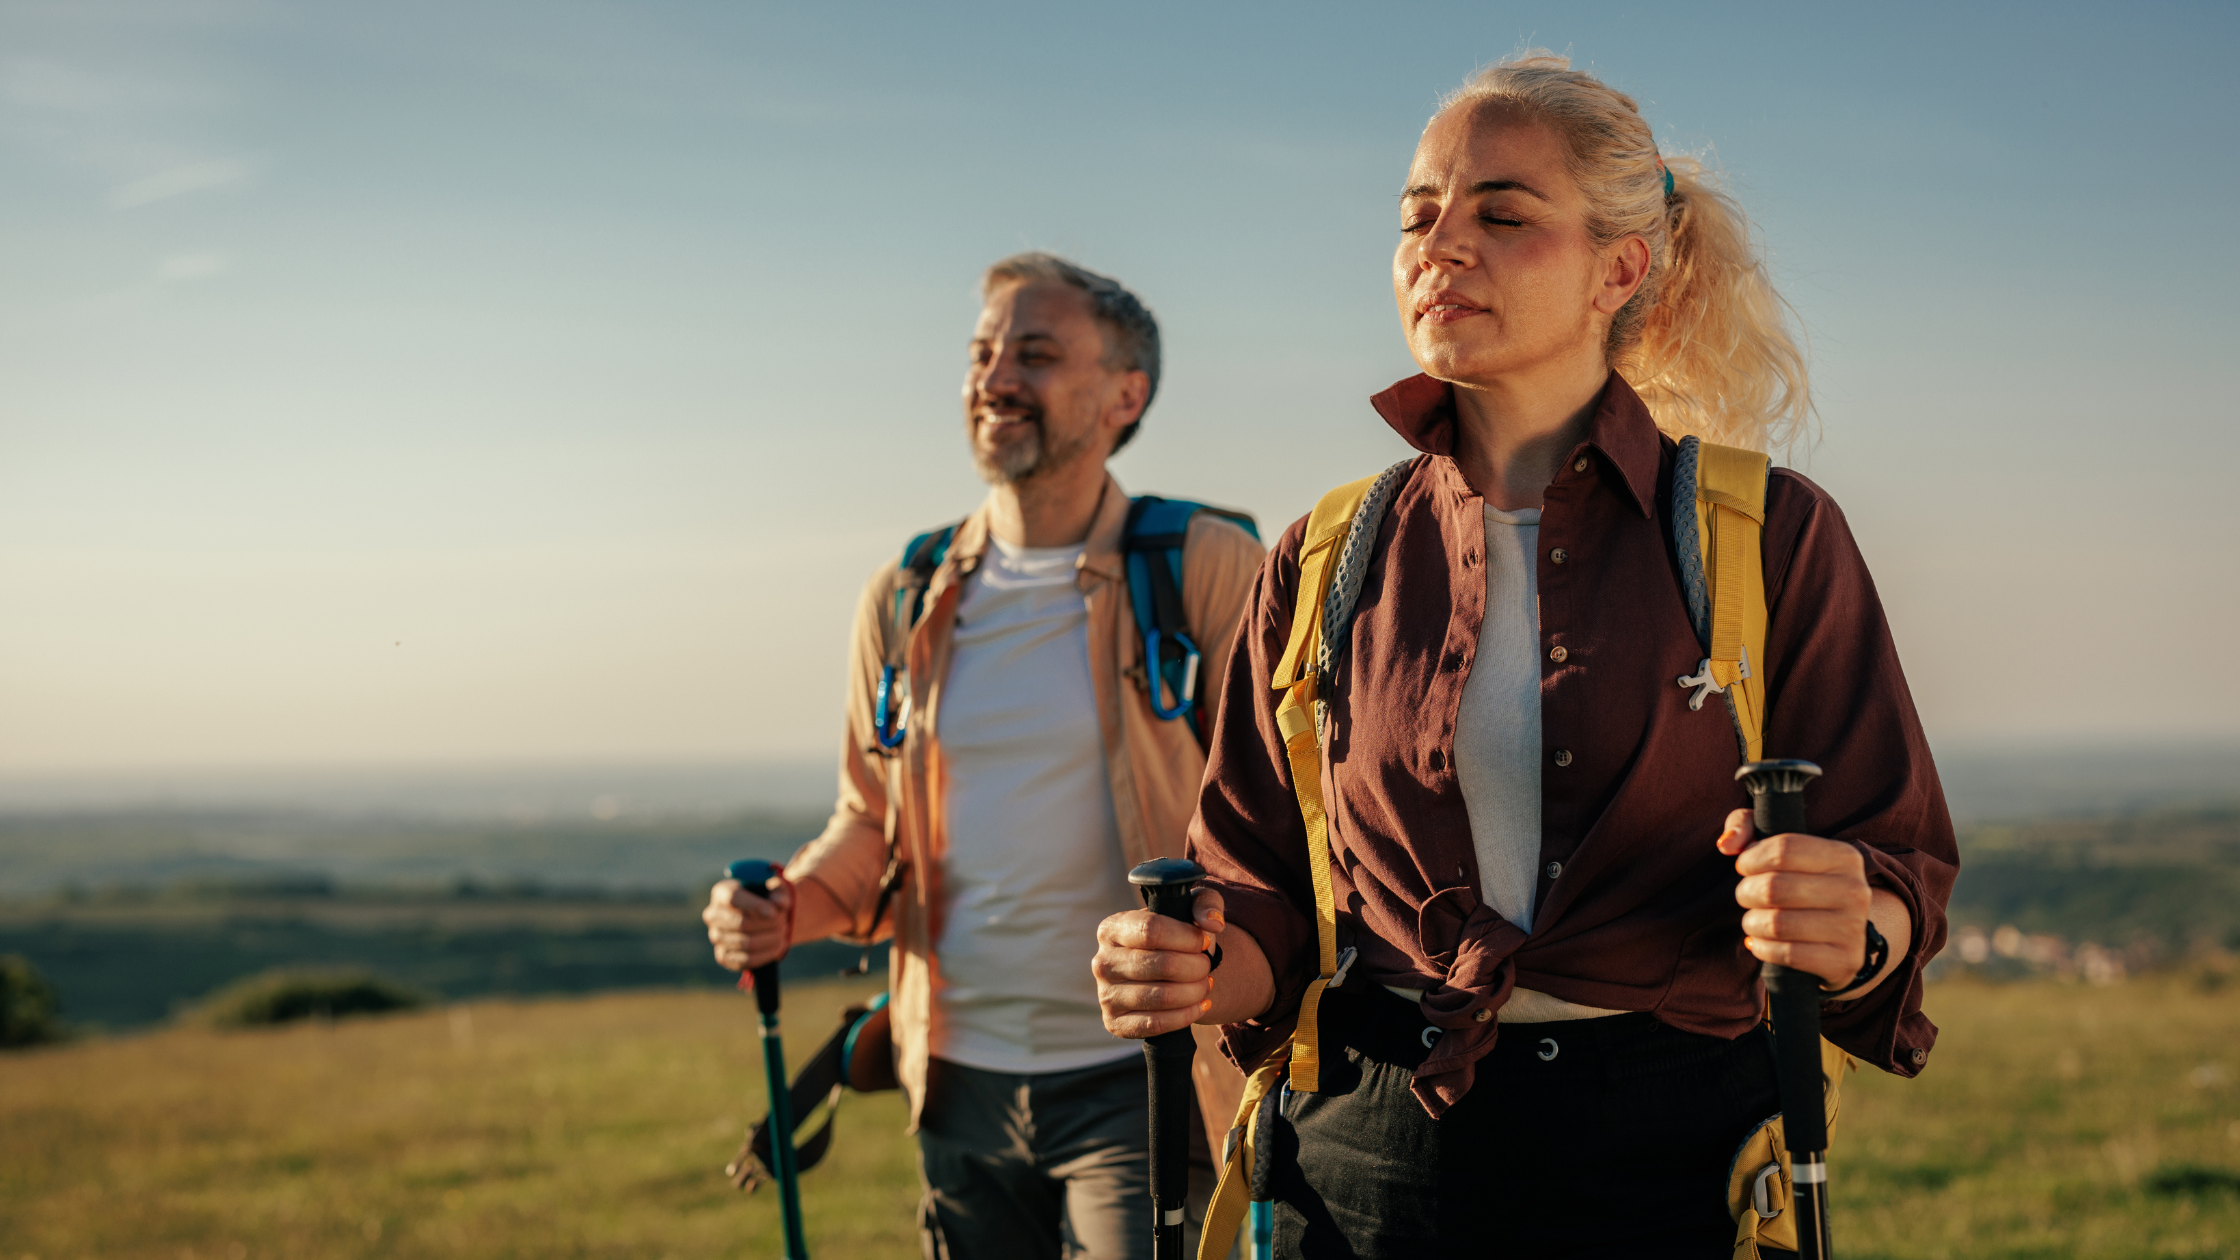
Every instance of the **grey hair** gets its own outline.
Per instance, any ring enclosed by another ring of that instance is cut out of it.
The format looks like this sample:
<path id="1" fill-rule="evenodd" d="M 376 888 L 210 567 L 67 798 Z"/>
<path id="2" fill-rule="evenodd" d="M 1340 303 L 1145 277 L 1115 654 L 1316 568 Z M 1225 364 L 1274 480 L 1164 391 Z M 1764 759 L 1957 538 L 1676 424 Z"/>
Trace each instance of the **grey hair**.
<path id="1" fill-rule="evenodd" d="M 983 298 L 1001 283 L 1059 282 L 1083 291 L 1090 300 L 1092 316 L 1105 330 L 1105 353 L 1101 362 L 1108 370 L 1145 372 L 1149 385 L 1144 405 L 1136 420 L 1118 435 L 1113 448 L 1116 453 L 1133 439 L 1158 389 L 1161 371 L 1160 335 L 1155 317 L 1139 298 L 1119 282 L 1050 253 L 1034 250 L 1005 258 L 989 266 L 981 278 Z"/>

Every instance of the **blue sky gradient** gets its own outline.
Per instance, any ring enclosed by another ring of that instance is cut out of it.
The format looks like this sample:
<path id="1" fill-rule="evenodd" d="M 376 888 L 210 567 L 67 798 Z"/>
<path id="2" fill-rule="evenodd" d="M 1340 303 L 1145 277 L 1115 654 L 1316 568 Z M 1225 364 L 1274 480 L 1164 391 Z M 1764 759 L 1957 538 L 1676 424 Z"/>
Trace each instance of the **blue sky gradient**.
<path id="1" fill-rule="evenodd" d="M 1533 43 L 1556 48 L 1638 97 L 1667 151 L 1710 156 L 1759 223 L 1777 279 L 1810 333 L 1823 438 L 1792 460 L 1839 497 L 1875 569 L 1922 712 L 1939 744 L 2240 734 L 2240 511 L 2226 487 L 2240 444 L 2235 402 L 2240 11 L 2229 5 L 1872 6 L 1452 5 L 809 6 L 486 2 L 481 4 L 0 3 L 0 762 L 21 770 L 205 764 L 823 756 L 836 741 L 844 634 L 861 581 L 908 536 L 977 502 L 956 401 L 979 267 L 1019 248 L 1053 248 L 1126 280 L 1162 318 L 1169 371 L 1139 442 L 1114 464 L 1127 486 L 1245 506 L 1273 530 L 1402 450 L 1364 400 L 1409 371 L 1387 282 L 1399 179 L 1434 100 L 1477 66 Z"/>

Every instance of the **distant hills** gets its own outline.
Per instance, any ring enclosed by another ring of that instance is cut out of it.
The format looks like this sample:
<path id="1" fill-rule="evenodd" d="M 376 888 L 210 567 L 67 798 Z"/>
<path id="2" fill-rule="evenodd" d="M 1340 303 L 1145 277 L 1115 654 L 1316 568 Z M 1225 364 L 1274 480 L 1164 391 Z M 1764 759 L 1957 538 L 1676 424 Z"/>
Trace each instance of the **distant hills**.
<path id="1" fill-rule="evenodd" d="M 823 827 L 829 806 L 829 767 L 702 767 L 396 771 L 0 779 L 0 951 L 26 954 L 62 988 L 68 1018 L 117 1028 L 147 1023 L 227 981 L 274 965 L 365 965 L 446 997 L 728 982 L 708 959 L 696 904 L 725 862 L 741 857 L 784 858 Z M 2069 975 L 2102 979 L 2210 951 L 2240 952 L 2240 745 L 1952 751 L 1939 759 L 1962 838 L 1963 872 L 1950 909 L 1954 938 L 1938 969 L 1970 968 L 1988 976 Z M 829 975 L 855 962 L 859 951 L 831 944 L 804 949 L 788 966 L 798 976 Z"/>

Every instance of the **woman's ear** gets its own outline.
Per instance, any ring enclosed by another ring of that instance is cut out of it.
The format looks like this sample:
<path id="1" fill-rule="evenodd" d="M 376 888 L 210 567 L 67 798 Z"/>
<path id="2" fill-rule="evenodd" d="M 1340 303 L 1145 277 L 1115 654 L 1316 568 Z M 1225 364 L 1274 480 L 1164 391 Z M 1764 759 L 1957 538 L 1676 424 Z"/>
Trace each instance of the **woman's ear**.
<path id="1" fill-rule="evenodd" d="M 1628 235 L 1614 244 L 1604 255 L 1601 285 L 1594 302 L 1597 312 L 1613 317 L 1631 299 L 1645 281 L 1650 264 L 1650 251 L 1645 239 L 1638 235 Z"/>

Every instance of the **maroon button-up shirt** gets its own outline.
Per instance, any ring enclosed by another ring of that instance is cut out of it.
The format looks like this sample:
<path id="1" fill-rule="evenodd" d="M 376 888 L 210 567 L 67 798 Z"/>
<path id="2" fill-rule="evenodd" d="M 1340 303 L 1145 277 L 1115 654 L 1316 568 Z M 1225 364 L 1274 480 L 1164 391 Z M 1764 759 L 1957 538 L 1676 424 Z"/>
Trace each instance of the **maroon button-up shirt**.
<path id="1" fill-rule="evenodd" d="M 1761 1018 L 1759 963 L 1744 949 L 1733 862 L 1714 849 L 1726 812 L 1749 802 L 1733 777 L 1741 758 L 1728 706 L 1715 700 L 1692 712 L 1678 677 L 1695 673 L 1704 654 L 1691 625 L 1672 540 L 1670 482 L 1676 451 L 1629 385 L 1613 373 L 1587 435 L 1546 490 L 1539 531 L 1538 592 L 1543 651 L 1541 872 L 1530 936 L 1479 902 L 1475 852 L 1453 758 L 1458 711 L 1486 607 L 1483 506 L 1452 460 L 1457 428 L 1451 387 L 1418 375 L 1372 400 L 1389 424 L 1421 451 L 1380 529 L 1349 642 L 1335 664 L 1323 773 L 1341 941 L 1359 950 L 1354 971 L 1375 982 L 1425 990 L 1424 1017 L 1449 1031 L 1417 1074 L 1417 1095 L 1435 1116 L 1462 1095 L 1500 1029 L 1489 1017 L 1517 984 L 1590 1006 L 1646 1012 L 1679 1029 L 1735 1038 Z M 1903 900 L 1914 922 L 1911 951 L 1874 991 L 1826 1010 L 1824 1033 L 1855 1056 L 1910 1077 L 1937 1034 L 1921 1011 L 1923 965 L 1941 948 L 1958 853 L 1940 785 L 1869 573 L 1836 503 L 1801 474 L 1773 471 L 1762 546 L 1770 625 L 1760 673 L 1769 680 L 1765 756 L 1812 759 L 1827 772 L 1806 797 L 1813 831 L 1858 847 L 1872 883 Z M 1277 1001 L 1260 1019 L 1225 1029 L 1225 1047 L 1242 1066 L 1256 1063 L 1290 1030 L 1317 959 L 1306 839 L 1274 713 L 1281 695 L 1267 683 L 1287 641 L 1298 584 L 1303 520 L 1289 528 L 1263 564 L 1230 666 L 1190 851 L 1226 898 L 1228 918 L 1262 944 L 1275 972 Z"/>

